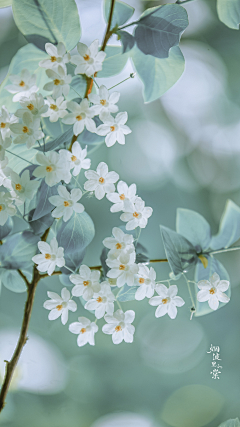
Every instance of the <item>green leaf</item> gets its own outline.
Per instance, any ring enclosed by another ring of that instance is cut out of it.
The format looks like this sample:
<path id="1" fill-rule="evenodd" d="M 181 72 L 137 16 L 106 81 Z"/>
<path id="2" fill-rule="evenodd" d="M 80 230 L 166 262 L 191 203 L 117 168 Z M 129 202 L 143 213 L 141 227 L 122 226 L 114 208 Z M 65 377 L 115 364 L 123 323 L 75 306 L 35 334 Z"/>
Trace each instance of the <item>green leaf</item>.
<path id="1" fill-rule="evenodd" d="M 34 148 L 28 149 L 25 144 L 21 144 L 17 145 L 12 144 L 7 155 L 7 156 L 9 160 L 8 166 L 12 169 L 17 173 L 20 174 L 24 168 L 25 170 L 29 165 L 30 167 L 29 162 L 34 163 L 36 154 L 36 152 Z M 37 164 L 35 165 L 30 165 L 33 167 L 39 166 Z M 25 159 L 26 161 L 22 160 Z"/>
<path id="2" fill-rule="evenodd" d="M 18 293 L 26 292 L 27 288 L 25 282 L 18 272 L 17 270 L 14 270 L 0 269 L 0 272 L 2 283 L 5 287 L 11 291 Z"/>
<path id="3" fill-rule="evenodd" d="M 26 68 L 31 73 L 35 73 L 37 77 L 36 83 L 40 90 L 43 96 L 49 95 L 49 92 L 43 91 L 42 88 L 49 80 L 43 68 L 39 67 L 39 62 L 47 58 L 47 54 L 43 52 L 36 47 L 32 44 L 28 44 L 17 51 L 16 55 L 13 58 L 10 64 L 7 76 L 6 77 L 1 84 L 0 89 L 0 106 L 4 105 L 8 108 L 10 112 L 15 112 L 19 104 L 12 102 L 13 95 L 6 91 L 4 88 L 7 84 L 11 84 L 9 77 L 11 75 L 18 75 L 22 69 Z"/>
<path id="4" fill-rule="evenodd" d="M 197 283 L 201 280 L 207 280 L 216 272 L 220 276 L 220 280 L 230 280 L 228 273 L 224 266 L 216 259 L 210 256 L 206 258 L 208 258 L 208 265 L 205 269 L 203 265 L 200 260 L 196 266 L 195 273 L 195 282 Z M 214 311 L 209 307 L 208 302 L 199 302 L 196 297 L 196 309 L 195 316 L 200 316 L 205 315 Z M 229 298 L 231 295 L 231 284 L 225 293 Z M 195 283 L 195 288 L 196 296 L 200 289 Z M 226 303 L 219 302 L 219 309 L 227 304 Z"/>
<path id="5" fill-rule="evenodd" d="M 124 53 L 130 51 L 133 47 L 135 43 L 135 39 L 132 35 L 125 31 L 117 31 L 117 33 L 116 33 L 121 41 L 123 47 L 123 51 L 121 52 Z"/>
<path id="6" fill-rule="evenodd" d="M 20 0 L 13 0 L 12 3 L 13 14 L 15 22 L 20 31 L 26 36 L 36 36 L 38 35 L 44 37 L 54 44 L 60 42 L 64 43 L 68 51 L 74 48 L 78 42 L 81 34 L 79 18 L 77 6 L 74 0 Z"/>
<path id="7" fill-rule="evenodd" d="M 32 218 L 34 222 L 35 221 L 45 216 L 46 215 L 54 209 L 54 205 L 52 205 L 49 201 L 49 197 L 58 194 L 57 189 L 57 188 L 59 184 L 57 184 L 51 187 L 48 186 L 44 180 L 43 179 L 37 193 L 37 205 Z"/>
<path id="8" fill-rule="evenodd" d="M 33 266 L 32 257 L 36 254 L 37 248 L 37 244 L 39 240 L 39 237 L 35 235 L 30 231 L 26 231 L 20 232 L 12 235 L 7 238 L 0 247 L 0 260 L 1 264 L 4 268 L 13 269 L 19 269 L 28 268 Z"/>
<path id="9" fill-rule="evenodd" d="M 234 419 L 230 419 L 222 423 L 221 424 L 219 427 L 240 427 L 240 422 L 238 418 Z"/>
<path id="10" fill-rule="evenodd" d="M 160 226 L 163 242 L 167 258 L 170 266 L 174 274 L 177 275 L 188 270 L 197 263 L 198 260 L 195 248 L 189 241 L 179 234 L 172 230 L 164 226 Z"/>
<path id="11" fill-rule="evenodd" d="M 240 0 L 217 0 L 217 10 L 220 21 L 221 21 L 227 26 L 233 29 L 239 29 L 240 17 Z"/>
<path id="12" fill-rule="evenodd" d="M 0 8 L 4 8 L 10 6 L 11 6 L 12 2 L 12 0 L 0 0 Z"/>
<path id="13" fill-rule="evenodd" d="M 186 238 L 195 247 L 197 252 L 201 252 L 207 249 L 209 246 L 211 238 L 211 231 L 210 226 L 203 216 L 196 212 L 191 210 L 179 208 L 177 210 L 176 227 L 176 231 Z"/>
<path id="14" fill-rule="evenodd" d="M 210 243 L 210 247 L 214 250 L 231 247 L 240 237 L 240 209 L 232 200 L 228 200 L 225 207 L 220 223 L 219 231 L 217 235 L 213 236 Z"/>
<path id="15" fill-rule="evenodd" d="M 69 144 L 70 143 L 73 136 L 73 127 L 71 126 L 68 130 L 58 137 L 52 141 L 49 141 L 49 142 L 45 144 L 45 148 L 43 145 L 40 147 L 36 147 L 36 150 L 43 152 L 45 151 L 46 152 L 54 150 L 64 143 L 66 143 L 65 142 Z"/>
<path id="16" fill-rule="evenodd" d="M 74 89 L 75 94 L 75 98 L 77 94 L 78 95 L 82 98 L 84 98 L 87 86 L 87 82 L 86 77 L 85 75 L 75 75 L 72 80 L 70 86 L 70 87 Z"/>
<path id="17" fill-rule="evenodd" d="M 129 287 L 126 283 L 119 291 L 117 295 L 116 294 L 116 299 L 121 302 L 130 301 L 134 300 L 136 292 L 139 287 L 137 286 L 133 286 Z"/>
<path id="18" fill-rule="evenodd" d="M 7 236 L 9 235 L 13 228 L 13 221 L 11 217 L 9 217 L 5 224 L 2 226 L 0 226 L 0 240 L 1 240 Z"/>
<path id="19" fill-rule="evenodd" d="M 103 63 L 102 70 L 98 72 L 98 76 L 99 78 L 108 77 L 119 74 L 122 71 L 126 64 L 128 59 L 128 53 L 126 53 L 122 54 L 122 47 L 120 46 L 106 46 L 105 52 L 107 54 L 105 59 Z"/>
<path id="20" fill-rule="evenodd" d="M 186 10 L 181 6 L 174 4 L 167 4 L 159 7 L 154 7 L 146 10 L 138 21 L 134 36 L 138 47 L 145 55 L 151 55 L 158 58 L 168 58 L 169 54 L 169 50 L 173 47 L 178 45 L 180 40 L 181 35 L 188 25 L 188 18 Z"/>
<path id="21" fill-rule="evenodd" d="M 84 257 L 86 248 L 92 240 L 95 234 L 95 230 L 93 222 L 89 215 L 85 212 L 80 214 L 75 212 L 72 216 L 69 221 L 65 222 L 60 218 L 57 228 L 57 239 L 59 246 L 64 247 L 64 256 L 66 261 L 66 265 L 74 270 L 76 270 L 80 265 Z M 62 269 L 66 275 L 70 273 L 66 269 Z"/>
<path id="22" fill-rule="evenodd" d="M 144 102 L 152 102 L 160 97 L 169 89 L 174 85 L 181 76 L 184 70 L 185 64 L 184 58 L 180 49 L 176 46 L 171 49 L 169 53 L 169 57 L 164 59 L 157 58 L 150 55 L 145 55 L 135 46 L 130 53 L 132 56 L 133 63 L 137 73 L 144 85 L 143 94 Z"/>
<path id="23" fill-rule="evenodd" d="M 29 224 L 34 233 L 35 234 L 41 236 L 52 224 L 54 220 L 54 219 L 51 214 L 51 212 L 46 215 L 42 217 L 37 220 L 32 220 L 33 212 L 34 214 L 35 210 L 31 210 L 29 213 L 28 218 Z"/>
<path id="24" fill-rule="evenodd" d="M 116 0 L 114 5 L 114 9 L 113 14 L 111 25 L 111 29 L 115 27 L 116 25 L 119 26 L 123 25 L 126 22 L 131 18 L 134 12 L 134 8 L 123 2 L 119 0 Z M 110 11 L 111 4 L 111 0 L 104 0 L 104 13 L 105 21 L 108 22 Z"/>
<path id="25" fill-rule="evenodd" d="M 85 128 L 83 132 L 78 136 L 77 140 L 80 144 L 85 145 L 101 144 L 105 139 L 105 137 L 98 135 L 95 133 L 90 132 Z M 92 119 L 95 121 L 96 127 L 98 127 L 101 123 L 102 125 L 102 122 L 97 116 Z"/>

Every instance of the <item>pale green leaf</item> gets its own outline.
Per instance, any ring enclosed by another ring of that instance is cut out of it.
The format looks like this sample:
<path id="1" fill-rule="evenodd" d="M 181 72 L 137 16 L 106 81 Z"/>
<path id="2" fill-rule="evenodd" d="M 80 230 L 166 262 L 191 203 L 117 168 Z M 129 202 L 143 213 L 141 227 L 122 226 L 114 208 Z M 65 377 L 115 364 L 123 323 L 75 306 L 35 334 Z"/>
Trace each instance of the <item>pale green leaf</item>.
<path id="1" fill-rule="evenodd" d="M 197 252 L 201 252 L 207 249 L 209 246 L 211 238 L 211 231 L 210 226 L 203 216 L 196 212 L 191 210 L 178 208 L 177 210 L 176 227 L 176 231 L 182 235 L 192 243 L 196 247 Z"/>
<path id="2" fill-rule="evenodd" d="M 137 286 L 133 286 L 129 287 L 126 283 L 119 291 L 117 295 L 116 294 L 116 299 L 121 302 L 130 301 L 134 300 L 136 292 L 139 287 Z"/>
<path id="3" fill-rule="evenodd" d="M 0 0 L 0 8 L 4 8 L 12 5 L 12 0 Z"/>
<path id="4" fill-rule="evenodd" d="M 238 418 L 234 419 L 230 419 L 222 423 L 221 424 L 219 427 L 240 427 L 240 422 Z"/>
<path id="5" fill-rule="evenodd" d="M 107 54 L 105 60 L 104 59 L 102 70 L 98 72 L 98 76 L 99 78 L 104 77 L 108 77 L 119 74 L 122 71 L 126 64 L 129 56 L 127 52 L 123 54 L 122 53 L 122 47 L 120 46 L 107 46 L 105 50 L 106 54 Z"/>
<path id="6" fill-rule="evenodd" d="M 21 32 L 26 36 L 33 35 L 38 35 L 47 39 L 52 43 L 64 42 L 65 46 L 68 51 L 74 48 L 79 41 L 81 33 L 79 18 L 77 7 L 75 0 L 13 0 L 12 2 L 13 14 L 15 22 Z"/>
<path id="7" fill-rule="evenodd" d="M 119 26 L 123 25 L 126 22 L 131 18 L 134 12 L 134 8 L 127 4 L 119 0 L 116 0 L 114 5 L 114 9 L 113 14 L 111 25 L 111 29 L 115 27 L 116 25 Z M 110 10 L 111 2 L 111 0 L 104 0 L 104 13 L 105 21 L 108 22 Z"/>
<path id="8" fill-rule="evenodd" d="M 240 17 L 240 0 L 217 0 L 217 10 L 219 18 L 225 25 L 233 29 L 239 29 Z"/>
<path id="9" fill-rule="evenodd" d="M 142 53 L 136 46 L 129 52 L 132 56 L 133 63 L 137 73 L 144 85 L 143 93 L 144 101 L 147 102 L 152 102 L 160 97 L 169 89 L 174 85 L 181 76 L 184 70 L 185 64 L 184 58 L 180 49 L 178 46 L 171 48 L 169 53 L 169 57 L 161 59 Z"/>
<path id="10" fill-rule="evenodd" d="M 26 284 L 22 277 L 20 275 L 17 270 L 14 270 L 0 269 L 0 272 L 2 283 L 6 288 L 14 292 L 19 293 L 25 292 L 27 289 Z"/>
<path id="11" fill-rule="evenodd" d="M 225 207 L 220 223 L 219 231 L 217 235 L 212 237 L 212 239 L 210 243 L 210 247 L 214 250 L 231 247 L 240 237 L 240 208 L 232 200 L 228 200 Z"/>

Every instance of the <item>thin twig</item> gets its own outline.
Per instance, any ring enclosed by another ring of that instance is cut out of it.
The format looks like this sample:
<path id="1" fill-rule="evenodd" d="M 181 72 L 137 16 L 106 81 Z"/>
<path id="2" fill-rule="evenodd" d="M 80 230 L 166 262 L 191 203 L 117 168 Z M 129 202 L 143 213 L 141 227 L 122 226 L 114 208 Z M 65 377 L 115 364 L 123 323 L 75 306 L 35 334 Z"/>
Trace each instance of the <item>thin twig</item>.
<path id="1" fill-rule="evenodd" d="M 115 0 L 112 0 L 109 14 L 108 23 L 106 31 L 103 42 L 101 49 L 101 51 L 104 51 L 106 46 L 109 39 L 112 35 L 113 34 L 111 30 L 110 31 L 111 25 L 113 14 L 115 2 Z"/>

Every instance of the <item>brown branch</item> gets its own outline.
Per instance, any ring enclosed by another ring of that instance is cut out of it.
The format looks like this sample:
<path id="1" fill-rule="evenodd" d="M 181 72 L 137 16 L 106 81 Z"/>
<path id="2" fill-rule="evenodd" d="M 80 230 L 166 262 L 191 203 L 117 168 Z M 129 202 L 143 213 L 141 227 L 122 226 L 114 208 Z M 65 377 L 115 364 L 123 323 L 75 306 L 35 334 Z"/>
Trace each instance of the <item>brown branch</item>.
<path id="1" fill-rule="evenodd" d="M 101 51 L 104 51 L 106 46 L 109 39 L 112 35 L 113 33 L 110 29 L 113 15 L 115 0 L 111 0 L 111 5 L 109 14 L 108 23 L 106 31 L 103 42 L 101 49 Z"/>
<path id="2" fill-rule="evenodd" d="M 30 284 L 26 277 L 19 268 L 18 272 L 24 280 L 27 286 L 27 299 L 25 305 L 23 319 L 19 339 L 13 355 L 10 361 L 6 361 L 6 367 L 5 374 L 3 382 L 0 393 L 0 413 L 5 405 L 6 398 L 11 382 L 12 378 L 23 348 L 26 343 L 27 339 L 27 334 L 31 316 L 35 294 L 38 282 L 40 281 L 42 277 L 34 265 L 33 274 L 33 278 Z M 46 241 L 50 228 L 48 228 L 44 233 L 41 238 L 42 241 Z"/>

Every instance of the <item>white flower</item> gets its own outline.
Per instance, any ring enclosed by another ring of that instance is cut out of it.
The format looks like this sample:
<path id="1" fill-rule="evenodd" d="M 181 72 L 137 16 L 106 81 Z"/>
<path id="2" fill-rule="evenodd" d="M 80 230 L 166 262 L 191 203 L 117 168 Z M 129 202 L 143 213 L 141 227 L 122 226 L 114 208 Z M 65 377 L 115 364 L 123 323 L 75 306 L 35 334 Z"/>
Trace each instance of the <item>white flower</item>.
<path id="1" fill-rule="evenodd" d="M 0 226 L 3 226 L 6 222 L 9 216 L 13 216 L 16 214 L 16 210 L 15 206 L 12 205 L 12 199 L 9 193 L 1 192 L 0 193 Z"/>
<path id="2" fill-rule="evenodd" d="M 11 181 L 6 177 L 9 177 L 12 169 L 7 166 L 8 164 L 8 159 L 6 156 L 5 159 L 2 161 L 0 161 L 0 185 L 2 185 L 10 190 L 12 189 L 11 185 Z"/>
<path id="3" fill-rule="evenodd" d="M 52 211 L 52 217 L 57 218 L 63 217 L 63 221 L 65 222 L 69 220 L 74 212 L 81 213 L 84 211 L 84 206 L 77 202 L 82 196 L 82 191 L 77 188 L 71 190 L 71 195 L 63 185 L 58 185 L 58 192 L 60 196 L 56 195 L 49 197 L 49 202 L 57 207 Z"/>
<path id="4" fill-rule="evenodd" d="M 85 74 L 89 77 L 93 75 L 102 69 L 102 63 L 106 57 L 106 53 L 102 51 L 98 52 L 98 47 L 99 41 L 95 40 L 88 48 L 85 44 L 79 42 L 77 45 L 78 55 L 73 55 L 71 58 L 71 62 L 77 66 L 75 70 L 75 74 Z"/>
<path id="5" fill-rule="evenodd" d="M 55 72 L 51 69 L 47 69 L 46 72 L 47 76 L 51 79 L 52 79 L 52 82 L 46 83 L 43 88 L 44 90 L 49 91 L 53 91 L 52 96 L 52 97 L 56 99 L 62 95 L 67 96 L 69 92 L 70 88 L 69 84 L 70 84 L 72 79 L 71 75 L 67 75 L 64 68 L 60 65 L 59 64 Z"/>
<path id="6" fill-rule="evenodd" d="M 25 170 L 21 175 L 21 177 L 15 172 L 13 171 L 12 170 L 10 174 L 11 178 L 12 193 L 11 191 L 12 197 L 13 197 L 17 199 L 18 204 L 22 204 L 24 203 L 26 199 L 32 200 L 33 197 L 40 184 L 41 183 L 35 180 L 30 180 L 30 175 L 29 170 Z"/>
<path id="7" fill-rule="evenodd" d="M 115 188 L 114 183 L 119 179 L 119 175 L 113 171 L 108 173 L 108 167 L 106 163 L 100 162 L 97 167 L 96 172 L 92 170 L 86 171 L 85 175 L 88 180 L 84 184 L 84 189 L 88 191 L 95 191 L 95 196 L 99 201 L 103 198 L 106 193 L 110 193 L 114 192 Z"/>
<path id="8" fill-rule="evenodd" d="M 68 53 L 66 53 L 66 49 L 64 44 L 60 41 L 57 46 L 54 45 L 50 43 L 46 43 L 45 45 L 45 49 L 48 54 L 50 57 L 39 62 L 39 66 L 45 68 L 50 69 L 57 68 L 60 64 L 63 68 L 67 67 L 64 65 L 69 62 L 72 56 Z"/>
<path id="9" fill-rule="evenodd" d="M 132 230 L 139 226 L 141 228 L 145 228 L 147 224 L 148 220 L 148 219 L 152 214 L 153 209 L 150 207 L 145 207 L 145 203 L 142 199 L 138 197 L 134 203 L 129 202 L 131 201 L 126 201 L 124 207 L 124 212 L 120 217 L 121 221 L 127 222 L 126 226 L 126 230 Z"/>
<path id="10" fill-rule="evenodd" d="M 88 95 L 88 99 L 95 105 L 95 110 L 96 114 L 99 114 L 99 117 L 102 121 L 102 117 L 104 117 L 104 114 L 115 113 L 118 111 L 118 106 L 114 105 L 118 102 L 120 96 L 120 92 L 113 92 L 109 97 L 109 93 L 107 89 L 103 84 L 102 86 L 100 86 L 98 95 L 92 93 Z"/>
<path id="11" fill-rule="evenodd" d="M 95 113 L 94 107 L 89 107 L 89 102 L 87 99 L 83 99 L 80 104 L 76 103 L 75 101 L 71 101 L 67 102 L 67 107 L 71 112 L 66 115 L 62 120 L 63 123 L 69 125 L 73 125 L 73 131 L 75 135 L 79 135 L 83 131 L 85 126 L 87 130 L 93 133 L 96 132 L 96 125 L 92 117 L 94 117 Z"/>
<path id="12" fill-rule="evenodd" d="M 207 280 L 203 280 L 199 281 L 197 285 L 200 290 L 197 294 L 197 301 L 202 302 L 208 301 L 209 307 L 213 310 L 217 310 L 219 305 L 219 301 L 225 303 L 229 302 L 230 298 L 224 293 L 229 287 L 230 283 L 226 280 L 220 280 L 219 274 L 215 273 Z"/>
<path id="13" fill-rule="evenodd" d="M 9 92 L 15 94 L 17 94 L 13 96 L 13 102 L 17 102 L 23 97 L 27 97 L 31 94 L 38 91 L 39 89 L 36 85 L 36 76 L 35 74 L 31 75 L 30 73 L 27 69 L 23 69 L 20 74 L 20 76 L 16 75 L 12 75 L 8 77 L 13 84 L 5 86 L 5 89 Z"/>
<path id="14" fill-rule="evenodd" d="M 101 283 L 101 288 L 99 292 L 95 293 L 94 294 L 92 299 L 88 301 L 87 302 L 84 306 L 85 309 L 90 310 L 95 310 L 95 315 L 97 319 L 99 319 L 103 317 L 105 313 L 112 315 L 114 311 L 114 303 L 115 297 L 113 293 L 111 292 L 111 288 L 108 282 L 105 281 Z"/>
<path id="15" fill-rule="evenodd" d="M 70 324 L 69 327 L 69 331 L 75 334 L 78 334 L 77 343 L 79 347 L 81 347 L 88 343 L 91 345 L 95 345 L 94 334 L 98 331 L 98 327 L 95 323 L 84 317 L 79 317 L 78 320 L 80 322 L 75 322 Z"/>
<path id="16" fill-rule="evenodd" d="M 129 234 L 125 234 L 120 228 L 115 227 L 112 229 L 112 233 L 114 237 L 109 237 L 104 239 L 103 241 L 103 245 L 109 249 L 108 256 L 109 259 L 115 259 L 119 257 L 121 253 L 126 252 L 131 252 L 135 251 L 134 244 L 133 245 L 134 240 L 133 236 Z"/>
<path id="17" fill-rule="evenodd" d="M 133 310 L 129 310 L 124 313 L 123 311 L 119 309 L 112 315 L 114 316 L 106 315 L 105 314 L 104 318 L 107 323 L 102 327 L 102 331 L 106 334 L 112 334 L 112 340 L 114 344 L 120 344 L 123 340 L 127 343 L 133 343 L 133 335 L 135 331 L 135 327 L 131 324 L 134 320 L 135 316 L 135 312 Z"/>
<path id="18" fill-rule="evenodd" d="M 149 300 L 149 304 L 153 306 L 158 306 L 155 313 L 156 318 L 164 316 L 167 313 L 171 319 L 175 319 L 177 315 L 177 308 L 175 307 L 180 307 L 184 305 L 185 303 L 183 299 L 181 297 L 177 296 L 178 289 L 176 285 L 173 285 L 168 288 L 164 285 L 160 284 L 156 286 L 156 292 L 157 292 L 159 296 L 153 297 Z"/>
<path id="19" fill-rule="evenodd" d="M 2 137 L 1 132 L 0 135 L 0 161 L 4 161 L 5 159 L 5 149 L 9 148 L 11 144 L 12 141 L 11 138 L 5 138 L 5 141 Z"/>
<path id="20" fill-rule="evenodd" d="M 33 117 L 34 118 L 39 118 L 45 114 L 48 108 L 46 104 L 45 103 L 43 96 L 41 94 L 33 93 L 28 97 L 22 97 L 19 102 L 22 107 L 22 108 L 17 110 L 15 114 L 17 118 L 18 117 L 22 118 L 24 113 L 30 113 Z"/>
<path id="21" fill-rule="evenodd" d="M 135 299 L 138 300 L 143 300 L 145 297 L 150 298 L 153 296 L 156 285 L 155 281 L 156 277 L 156 272 L 151 266 L 150 269 L 146 266 L 142 264 L 138 264 L 139 268 L 138 274 L 137 275 L 135 279 L 137 285 L 140 285 L 137 291 L 136 290 Z"/>
<path id="22" fill-rule="evenodd" d="M 127 200 L 133 203 L 135 202 L 137 196 L 136 195 L 136 184 L 131 184 L 128 188 L 128 186 L 125 182 L 121 181 L 119 181 L 117 185 L 117 192 L 107 194 L 107 199 L 113 203 L 114 203 L 112 207 L 111 205 L 110 211 L 114 213 L 114 212 L 118 212 L 122 210 L 124 210 L 124 205 Z"/>
<path id="23" fill-rule="evenodd" d="M 135 264 L 136 255 L 135 251 L 130 253 L 121 253 L 118 259 L 107 259 L 106 264 L 111 268 L 106 275 L 111 278 L 118 278 L 116 283 L 118 287 L 122 287 L 126 282 L 128 286 L 134 286 L 134 277 L 138 272 L 138 266 L 139 265 Z"/>
<path id="24" fill-rule="evenodd" d="M 27 148 L 29 149 L 34 145 L 36 141 L 41 139 L 45 136 L 43 132 L 39 130 L 40 121 L 37 117 L 35 120 L 34 116 L 27 112 L 24 112 L 22 118 L 23 123 L 22 124 L 18 123 L 12 124 L 10 125 L 10 129 L 13 133 L 19 135 L 13 140 L 14 144 L 19 144 L 26 143 Z"/>
<path id="25" fill-rule="evenodd" d="M 69 278 L 71 282 L 76 285 L 72 288 L 72 295 L 77 297 L 82 296 L 86 301 L 90 300 L 93 296 L 93 294 L 99 292 L 100 290 L 99 277 L 100 279 L 100 272 L 98 271 L 91 271 L 89 267 L 85 265 L 81 265 L 79 271 L 80 274 L 71 274 Z"/>
<path id="26" fill-rule="evenodd" d="M 48 316 L 49 321 L 50 320 L 54 320 L 61 316 L 61 321 L 64 326 L 67 323 L 68 319 L 68 310 L 75 312 L 77 309 L 77 305 L 75 301 L 71 300 L 70 299 L 70 293 L 67 289 L 66 287 L 62 289 L 61 294 L 61 298 L 59 295 L 54 292 L 49 292 L 48 290 L 47 294 L 50 299 L 44 302 L 43 307 L 46 309 L 51 310 Z"/>
<path id="27" fill-rule="evenodd" d="M 46 104 L 48 107 L 48 111 L 41 116 L 45 117 L 49 117 L 50 122 L 54 122 L 58 121 L 59 118 L 64 118 L 67 114 L 66 107 L 67 109 L 67 101 L 65 101 L 63 96 L 58 97 L 55 101 L 52 97 L 48 96 L 46 100 Z"/>
<path id="28" fill-rule="evenodd" d="M 102 136 L 106 136 L 105 141 L 107 147 L 111 147 L 117 142 L 122 145 L 126 144 L 125 143 L 125 136 L 133 131 L 127 126 L 125 124 L 128 118 L 127 112 L 121 112 L 114 118 L 110 115 L 106 114 L 100 119 L 105 123 L 97 127 L 97 134 Z"/>
<path id="29" fill-rule="evenodd" d="M 10 129 L 10 125 L 18 122 L 18 118 L 14 115 L 9 113 L 6 107 L 3 105 L 0 111 L 0 131 L 3 141 L 6 141 L 6 139 L 10 139 L 12 133 Z M 7 142 L 9 143 L 9 146 L 11 144 L 11 140 Z"/>
<path id="30" fill-rule="evenodd" d="M 72 146 L 72 150 L 70 153 L 68 150 L 64 150 L 64 149 L 59 151 L 60 155 L 66 156 L 66 157 L 70 163 L 70 169 L 74 168 L 72 172 L 72 176 L 76 176 L 80 173 L 81 169 L 89 169 L 91 164 L 91 160 L 87 158 L 86 159 L 87 153 L 87 146 L 83 149 L 82 150 L 81 146 L 78 141 L 75 141 L 73 145 Z"/>
<path id="31" fill-rule="evenodd" d="M 62 247 L 58 247 L 58 243 L 55 237 L 50 241 L 50 245 L 47 243 L 43 241 L 39 241 L 38 243 L 38 247 L 41 253 L 41 254 L 36 255 L 31 259 L 34 263 L 38 264 L 37 269 L 41 272 L 46 272 L 47 270 L 48 275 L 52 275 L 54 271 L 56 266 L 61 267 L 65 266 L 64 252 L 64 248 Z"/>
<path id="32" fill-rule="evenodd" d="M 46 185 L 52 186 L 58 183 L 62 180 L 68 184 L 71 179 L 71 175 L 67 160 L 64 160 L 62 156 L 56 152 L 53 151 L 48 153 L 48 155 L 41 153 L 37 153 L 36 158 L 37 162 L 43 166 L 38 166 L 33 172 L 33 176 L 40 178 L 45 178 Z"/>

